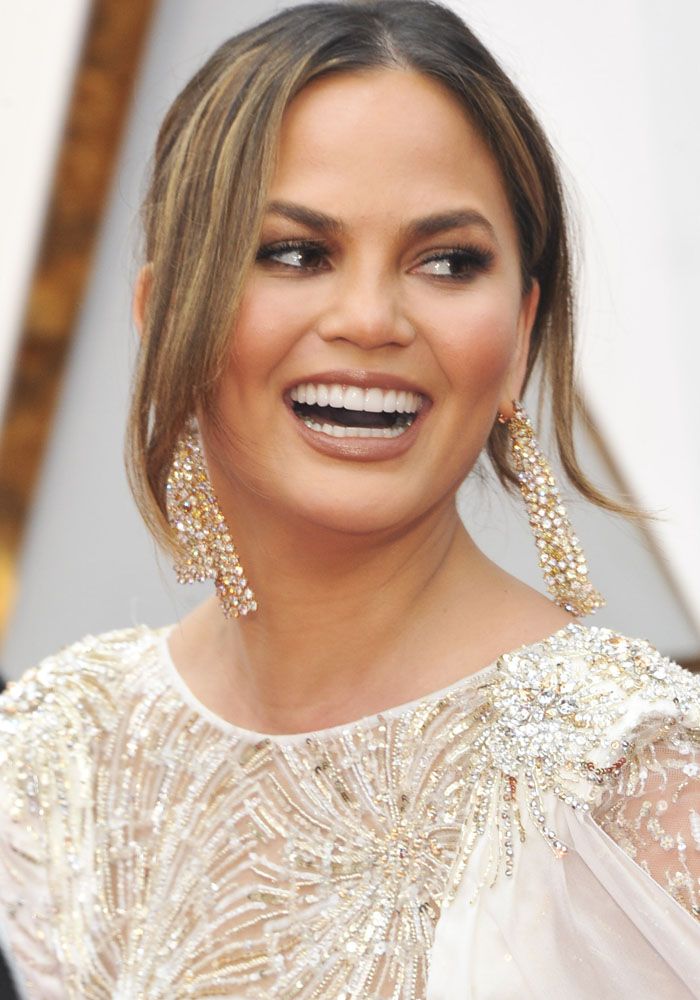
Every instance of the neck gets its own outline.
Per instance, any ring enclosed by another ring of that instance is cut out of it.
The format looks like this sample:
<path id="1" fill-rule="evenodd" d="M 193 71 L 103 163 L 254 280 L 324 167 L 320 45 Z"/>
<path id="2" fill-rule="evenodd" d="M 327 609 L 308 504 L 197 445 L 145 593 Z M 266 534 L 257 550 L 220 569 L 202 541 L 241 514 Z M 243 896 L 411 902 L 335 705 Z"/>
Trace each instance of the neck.
<path id="1" fill-rule="evenodd" d="M 242 562 L 258 602 L 258 610 L 249 618 L 226 621 L 213 598 L 199 609 L 181 633 L 188 647 L 180 659 L 196 663 L 197 683 L 205 703 L 233 706 L 230 719 L 242 727 L 267 732 L 302 732 L 335 725 L 411 699 L 450 682 L 451 677 L 435 671 L 449 669 L 449 653 L 454 654 L 455 617 L 462 622 L 471 612 L 475 630 L 484 612 L 484 593 L 491 593 L 499 570 L 475 547 L 452 504 L 432 512 L 408 530 L 387 537 L 352 536 L 268 516 L 258 507 L 253 531 L 242 531 L 237 541 Z"/>

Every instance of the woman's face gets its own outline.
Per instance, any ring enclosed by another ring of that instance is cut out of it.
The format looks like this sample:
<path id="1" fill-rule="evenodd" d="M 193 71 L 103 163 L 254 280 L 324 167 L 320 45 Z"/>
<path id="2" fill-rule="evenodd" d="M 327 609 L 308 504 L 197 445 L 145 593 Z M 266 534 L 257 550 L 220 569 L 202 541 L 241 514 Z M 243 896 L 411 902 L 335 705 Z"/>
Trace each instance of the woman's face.
<path id="1" fill-rule="evenodd" d="M 283 517 L 293 513 L 319 525 L 355 534 L 404 527 L 442 503 L 452 507 L 454 492 L 476 462 L 500 409 L 510 414 L 521 385 L 539 288 L 522 295 L 516 229 L 497 164 L 456 100 L 435 81 L 412 71 L 375 70 L 327 77 L 310 84 L 294 99 L 285 116 L 257 262 L 250 276 L 231 339 L 230 357 L 216 400 L 228 434 L 226 447 L 205 436 L 212 475 L 225 512 L 234 512 L 244 496 L 264 496 Z"/>

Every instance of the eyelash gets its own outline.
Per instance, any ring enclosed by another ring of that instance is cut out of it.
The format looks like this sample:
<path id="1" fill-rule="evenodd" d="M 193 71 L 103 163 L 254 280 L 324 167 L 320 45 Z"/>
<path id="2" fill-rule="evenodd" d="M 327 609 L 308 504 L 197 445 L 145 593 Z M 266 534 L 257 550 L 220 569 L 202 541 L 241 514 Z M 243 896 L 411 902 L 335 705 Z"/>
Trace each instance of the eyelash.
<path id="1" fill-rule="evenodd" d="M 495 262 L 495 252 L 473 244 L 456 245 L 445 251 L 438 251 L 423 260 L 422 264 L 426 264 L 431 262 L 449 259 L 453 261 L 459 260 L 468 267 L 468 273 L 461 275 L 457 274 L 449 275 L 432 275 L 440 280 L 455 281 L 467 281 L 479 274 L 489 271 Z"/>
<path id="2" fill-rule="evenodd" d="M 495 255 L 492 251 L 473 244 L 465 244 L 452 247 L 448 250 L 435 252 L 423 260 L 422 264 L 449 259 L 453 261 L 459 260 L 468 266 L 468 274 L 431 275 L 436 279 L 443 281 L 465 282 L 477 275 L 489 271 L 495 261 Z M 319 257 L 326 257 L 330 255 L 330 249 L 321 242 L 299 240 L 289 240 L 261 246 L 256 258 L 258 262 L 269 262 L 292 270 L 313 271 L 322 270 L 317 266 L 287 265 L 274 260 L 274 256 L 294 251 L 312 253 Z"/>
<path id="3" fill-rule="evenodd" d="M 262 246 L 258 252 L 256 259 L 260 262 L 268 261 L 279 264 L 284 267 L 290 267 L 294 270 L 319 270 L 315 267 L 306 267 L 302 266 L 295 268 L 291 265 L 284 265 L 277 261 L 274 261 L 274 256 L 292 251 L 309 252 L 313 252 L 320 256 L 328 256 L 330 252 L 329 248 L 322 244 L 314 241 L 293 240 L 289 241 L 283 241 Z"/>

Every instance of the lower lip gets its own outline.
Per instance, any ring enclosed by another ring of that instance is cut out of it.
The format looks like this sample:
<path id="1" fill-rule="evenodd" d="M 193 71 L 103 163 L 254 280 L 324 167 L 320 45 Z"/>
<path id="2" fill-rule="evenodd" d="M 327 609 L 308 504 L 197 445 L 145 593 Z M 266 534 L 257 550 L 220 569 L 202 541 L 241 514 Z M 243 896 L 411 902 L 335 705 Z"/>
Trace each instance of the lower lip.
<path id="1" fill-rule="evenodd" d="M 389 438 L 374 438 L 354 437 L 338 438 L 313 430 L 297 417 L 289 404 L 287 406 L 290 416 L 302 438 L 317 451 L 328 456 L 358 461 L 378 461 L 397 458 L 410 449 L 417 439 L 430 406 L 429 401 L 425 400 L 410 426 L 399 437 Z"/>

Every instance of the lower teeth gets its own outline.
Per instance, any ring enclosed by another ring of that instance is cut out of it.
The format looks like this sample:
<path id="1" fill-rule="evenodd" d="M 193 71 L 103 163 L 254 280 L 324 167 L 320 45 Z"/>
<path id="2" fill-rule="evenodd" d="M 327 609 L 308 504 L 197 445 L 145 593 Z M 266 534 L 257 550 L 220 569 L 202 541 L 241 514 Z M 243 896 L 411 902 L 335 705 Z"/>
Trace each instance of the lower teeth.
<path id="1" fill-rule="evenodd" d="M 306 426 L 313 430 L 333 437 L 342 438 L 352 437 L 357 438 L 395 438 L 402 435 L 411 425 L 412 421 L 389 428 L 350 427 L 339 425 L 321 424 L 307 417 L 302 418 Z"/>

